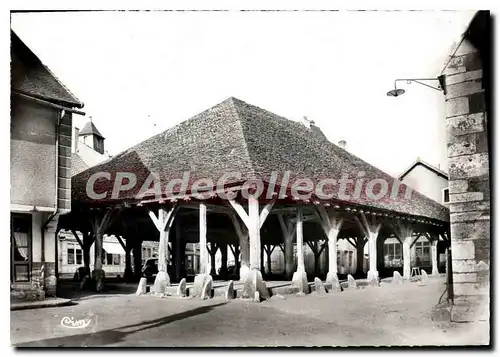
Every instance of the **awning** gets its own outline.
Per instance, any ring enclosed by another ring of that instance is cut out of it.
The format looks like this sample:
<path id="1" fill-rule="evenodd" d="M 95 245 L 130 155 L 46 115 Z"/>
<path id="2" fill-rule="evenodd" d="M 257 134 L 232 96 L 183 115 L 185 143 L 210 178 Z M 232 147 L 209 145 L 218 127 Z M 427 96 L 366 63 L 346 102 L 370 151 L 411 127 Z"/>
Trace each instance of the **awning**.
<path id="1" fill-rule="evenodd" d="M 103 242 L 103 249 L 109 254 L 114 254 L 125 255 L 125 252 L 123 248 L 119 242 L 114 243 L 110 242 Z"/>

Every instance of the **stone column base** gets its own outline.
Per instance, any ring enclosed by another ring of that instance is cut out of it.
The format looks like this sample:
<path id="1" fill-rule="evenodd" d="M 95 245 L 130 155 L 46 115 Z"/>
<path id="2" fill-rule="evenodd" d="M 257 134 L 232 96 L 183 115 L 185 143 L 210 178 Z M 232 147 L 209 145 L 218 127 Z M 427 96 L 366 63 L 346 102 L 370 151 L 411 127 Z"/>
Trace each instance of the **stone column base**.
<path id="1" fill-rule="evenodd" d="M 154 293 L 157 294 L 164 294 L 166 291 L 167 287 L 171 286 L 170 285 L 170 278 L 167 272 L 163 271 L 159 271 L 155 279 L 154 286 Z"/>
<path id="2" fill-rule="evenodd" d="M 206 281 L 211 277 L 209 274 L 197 274 L 195 277 L 193 287 L 190 291 L 190 296 L 197 297 L 201 297 Z M 192 295 L 191 293 L 192 290 Z"/>
<path id="3" fill-rule="evenodd" d="M 307 272 L 298 270 L 293 274 L 292 281 L 292 288 L 297 288 L 299 289 L 299 293 L 303 293 L 307 294 L 310 292 L 306 273 Z"/>
<path id="4" fill-rule="evenodd" d="M 104 270 L 100 269 L 96 269 L 92 271 L 92 279 L 94 280 L 95 284 L 95 288 L 97 292 L 99 292 L 103 290 L 104 286 L 105 273 Z"/>
<path id="5" fill-rule="evenodd" d="M 335 292 L 341 292 L 342 290 L 337 274 L 338 273 L 334 273 L 328 272 L 327 276 L 325 281 L 326 285 L 331 285 L 330 291 Z"/>
<path id="6" fill-rule="evenodd" d="M 259 300 L 265 299 L 269 299 L 269 293 L 265 282 L 262 277 L 260 270 L 256 269 L 252 269 L 247 276 L 247 278 L 244 282 L 244 285 L 242 293 L 242 298 L 247 298 L 254 299 L 256 295 L 255 293 L 258 292 Z"/>

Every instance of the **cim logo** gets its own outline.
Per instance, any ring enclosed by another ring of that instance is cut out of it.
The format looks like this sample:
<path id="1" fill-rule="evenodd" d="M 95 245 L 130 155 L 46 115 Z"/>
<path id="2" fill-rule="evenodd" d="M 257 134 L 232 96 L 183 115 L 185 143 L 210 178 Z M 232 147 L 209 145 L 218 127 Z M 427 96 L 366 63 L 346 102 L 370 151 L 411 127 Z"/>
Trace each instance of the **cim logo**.
<path id="1" fill-rule="evenodd" d="M 77 329 L 84 329 L 88 327 L 92 324 L 93 320 L 95 325 L 97 324 L 97 319 L 95 315 L 91 314 L 90 315 L 72 316 L 66 316 L 62 317 L 60 324 L 64 327 L 66 328 Z"/>

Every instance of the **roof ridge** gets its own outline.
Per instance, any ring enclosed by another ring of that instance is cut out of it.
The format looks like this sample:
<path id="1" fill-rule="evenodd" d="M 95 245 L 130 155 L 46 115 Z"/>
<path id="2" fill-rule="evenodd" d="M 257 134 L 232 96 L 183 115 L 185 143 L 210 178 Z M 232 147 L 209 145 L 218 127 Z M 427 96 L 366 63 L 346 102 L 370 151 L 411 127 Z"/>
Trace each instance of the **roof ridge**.
<path id="1" fill-rule="evenodd" d="M 227 99 L 227 100 L 230 104 L 230 106 L 233 110 L 239 126 L 243 139 L 243 143 L 248 161 L 250 166 L 252 176 L 256 178 L 256 173 L 253 162 L 252 162 L 249 149 L 248 148 L 247 138 L 243 129 L 242 122 L 242 117 L 238 109 L 239 103 L 236 102 L 241 102 L 245 103 L 244 101 L 240 100 L 239 99 L 232 96 Z"/>

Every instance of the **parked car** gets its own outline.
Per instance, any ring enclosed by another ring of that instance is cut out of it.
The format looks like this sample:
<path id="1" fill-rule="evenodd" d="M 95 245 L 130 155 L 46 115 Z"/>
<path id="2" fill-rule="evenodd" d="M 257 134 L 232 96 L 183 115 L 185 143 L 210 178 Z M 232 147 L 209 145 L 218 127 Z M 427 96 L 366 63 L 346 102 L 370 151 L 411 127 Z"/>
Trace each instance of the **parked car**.
<path id="1" fill-rule="evenodd" d="M 142 269 L 142 275 L 147 278 L 151 278 L 156 277 L 156 276 L 158 272 L 158 258 L 150 258 L 145 261 L 143 266 Z M 167 267 L 167 272 L 170 277 L 172 277 L 174 273 L 175 274 L 173 265 L 169 264 Z"/>
<path id="2" fill-rule="evenodd" d="M 227 268 L 227 273 L 229 276 L 236 275 L 240 272 L 236 271 L 236 266 L 234 265 L 228 265 Z M 217 272 L 218 274 L 219 276 L 221 272 L 221 268 L 219 268 Z"/>

